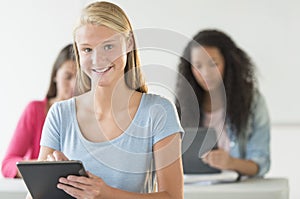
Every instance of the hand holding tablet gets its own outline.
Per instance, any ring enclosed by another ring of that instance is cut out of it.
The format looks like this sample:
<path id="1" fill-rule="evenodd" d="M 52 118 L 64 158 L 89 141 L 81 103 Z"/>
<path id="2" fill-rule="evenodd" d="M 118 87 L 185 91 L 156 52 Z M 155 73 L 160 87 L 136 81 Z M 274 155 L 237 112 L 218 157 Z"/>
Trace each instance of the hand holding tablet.
<path id="1" fill-rule="evenodd" d="M 88 177 L 88 176 L 81 161 L 75 160 L 71 160 L 69 161 L 26 161 L 18 162 L 17 166 L 29 191 L 31 195 L 34 199 L 38 199 L 42 198 L 43 199 L 64 198 L 69 199 L 67 198 L 74 198 L 63 191 L 57 188 L 58 181 L 60 177 L 66 177 L 70 175 L 83 176 Z"/>

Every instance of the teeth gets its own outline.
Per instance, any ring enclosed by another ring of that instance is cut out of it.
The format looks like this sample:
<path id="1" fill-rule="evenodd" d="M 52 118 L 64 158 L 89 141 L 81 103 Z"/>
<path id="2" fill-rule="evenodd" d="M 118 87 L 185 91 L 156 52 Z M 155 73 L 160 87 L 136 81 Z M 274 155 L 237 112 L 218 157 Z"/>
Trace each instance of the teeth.
<path id="1" fill-rule="evenodd" d="M 93 71 L 98 73 L 102 73 L 110 69 L 110 67 L 104 67 L 106 68 L 96 69 L 92 69 Z"/>

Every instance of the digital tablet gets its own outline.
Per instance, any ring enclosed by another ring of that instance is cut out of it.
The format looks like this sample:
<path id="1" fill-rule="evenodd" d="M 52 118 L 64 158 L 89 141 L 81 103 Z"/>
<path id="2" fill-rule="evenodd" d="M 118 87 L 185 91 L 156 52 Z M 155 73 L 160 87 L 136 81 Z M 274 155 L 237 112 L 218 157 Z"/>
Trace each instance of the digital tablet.
<path id="1" fill-rule="evenodd" d="M 202 156 L 206 153 L 213 149 L 217 149 L 217 136 L 215 130 L 211 128 L 185 128 L 185 134 L 183 138 L 182 145 L 182 159 L 184 174 L 211 174 L 220 173 L 221 170 L 212 167 L 202 161 Z"/>
<path id="2" fill-rule="evenodd" d="M 81 161 L 75 160 L 69 161 L 26 161 L 16 162 L 17 166 L 30 193 L 33 199 L 51 199 L 55 198 L 60 199 L 67 199 L 74 198 L 63 191 L 57 188 L 58 181 L 60 177 L 67 177 L 68 175 L 87 176 L 86 172 Z"/>

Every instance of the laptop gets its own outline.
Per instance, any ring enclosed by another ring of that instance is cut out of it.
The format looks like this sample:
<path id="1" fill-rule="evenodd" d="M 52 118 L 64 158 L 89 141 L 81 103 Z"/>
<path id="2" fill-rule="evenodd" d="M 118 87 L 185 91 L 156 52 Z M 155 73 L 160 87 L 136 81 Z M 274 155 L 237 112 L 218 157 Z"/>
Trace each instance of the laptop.
<path id="1" fill-rule="evenodd" d="M 184 174 L 184 179 L 185 183 L 206 182 L 216 183 L 217 182 L 229 182 L 236 181 L 239 176 L 237 172 L 233 171 L 225 170 L 221 170 L 210 166 L 202 161 L 202 158 L 204 155 L 212 150 L 218 149 L 217 144 L 217 136 L 216 131 L 212 128 L 203 128 L 185 128 L 185 133 L 182 142 L 182 159 Z"/>

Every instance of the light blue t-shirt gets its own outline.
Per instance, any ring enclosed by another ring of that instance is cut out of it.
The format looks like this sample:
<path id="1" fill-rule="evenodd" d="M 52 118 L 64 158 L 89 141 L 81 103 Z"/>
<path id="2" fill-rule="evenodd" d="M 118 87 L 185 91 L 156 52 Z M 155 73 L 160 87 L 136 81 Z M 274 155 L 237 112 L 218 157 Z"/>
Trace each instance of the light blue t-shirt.
<path id="1" fill-rule="evenodd" d="M 163 139 L 172 134 L 179 132 L 183 133 L 175 106 L 168 100 L 155 94 L 143 94 L 137 111 L 129 127 L 119 136 L 109 141 L 101 142 L 91 142 L 84 138 L 79 128 L 76 116 L 75 98 L 56 103 L 49 110 L 42 133 L 41 146 L 46 146 L 61 151 L 70 159 L 77 160 L 81 160 L 87 170 L 103 179 L 110 186 L 124 190 L 135 192 L 144 193 L 151 192 L 153 188 L 155 170 L 153 156 L 153 145 Z"/>

